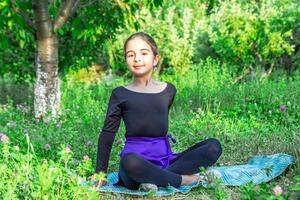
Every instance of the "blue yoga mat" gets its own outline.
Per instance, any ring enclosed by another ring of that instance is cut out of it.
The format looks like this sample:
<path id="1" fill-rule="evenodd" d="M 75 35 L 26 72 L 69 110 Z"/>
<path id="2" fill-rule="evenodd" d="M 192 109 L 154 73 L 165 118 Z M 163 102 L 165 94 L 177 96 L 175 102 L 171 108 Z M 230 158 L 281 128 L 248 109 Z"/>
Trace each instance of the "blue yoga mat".
<path id="1" fill-rule="evenodd" d="M 224 166 L 214 167 L 210 167 L 207 172 L 214 175 L 216 177 L 225 185 L 230 186 L 238 186 L 253 182 L 254 184 L 258 184 L 263 182 L 267 182 L 280 175 L 288 166 L 294 162 L 294 157 L 286 154 L 281 153 L 279 154 L 260 156 L 255 156 L 249 159 L 247 163 L 242 165 Z M 113 172 L 108 174 L 107 178 L 108 180 L 108 184 L 104 186 L 97 188 L 98 191 L 105 192 L 121 193 L 125 194 L 140 195 L 148 195 L 151 191 L 134 190 L 130 190 L 124 187 L 118 186 L 113 186 L 113 184 L 118 182 L 118 172 Z M 167 196 L 177 192 L 181 193 L 185 193 L 189 192 L 192 188 L 200 186 L 206 187 L 209 183 L 207 182 L 195 182 L 191 185 L 187 186 L 181 186 L 177 188 L 170 186 L 163 187 L 159 187 L 154 196 Z M 93 182 L 89 181 L 82 182 L 83 185 L 90 184 L 92 188 Z"/>

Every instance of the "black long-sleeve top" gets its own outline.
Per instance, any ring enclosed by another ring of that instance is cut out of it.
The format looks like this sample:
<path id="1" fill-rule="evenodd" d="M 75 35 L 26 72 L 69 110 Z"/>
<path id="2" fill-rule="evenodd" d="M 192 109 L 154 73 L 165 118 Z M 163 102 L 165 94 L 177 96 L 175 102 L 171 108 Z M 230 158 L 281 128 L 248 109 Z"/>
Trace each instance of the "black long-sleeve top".
<path id="1" fill-rule="evenodd" d="M 168 132 L 168 116 L 170 107 L 173 103 L 176 92 L 176 88 L 172 83 L 166 82 L 168 84 L 163 91 L 156 93 L 146 93 L 136 92 L 128 89 L 123 86 L 119 86 L 113 89 L 109 101 L 105 120 L 98 141 L 98 148 L 96 166 L 95 172 L 97 173 L 101 171 L 107 172 L 109 158 L 113 142 L 120 125 L 121 117 L 124 121 L 126 129 L 125 137 L 135 136 L 148 137 L 158 137 L 165 136 Z"/>

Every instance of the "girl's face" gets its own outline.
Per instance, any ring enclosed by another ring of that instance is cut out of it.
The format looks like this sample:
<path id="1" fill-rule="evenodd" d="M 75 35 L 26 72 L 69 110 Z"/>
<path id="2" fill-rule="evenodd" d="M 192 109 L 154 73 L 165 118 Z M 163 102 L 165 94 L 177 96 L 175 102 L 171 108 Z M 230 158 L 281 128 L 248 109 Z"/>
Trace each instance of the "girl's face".
<path id="1" fill-rule="evenodd" d="M 157 64 L 159 59 L 158 55 L 154 56 L 153 52 L 150 46 L 147 42 L 142 39 L 138 37 L 137 37 L 129 41 L 128 42 L 126 48 L 125 56 L 127 65 L 128 65 L 129 70 L 133 73 L 133 75 L 137 77 L 141 77 L 149 74 L 153 70 L 153 66 Z"/>

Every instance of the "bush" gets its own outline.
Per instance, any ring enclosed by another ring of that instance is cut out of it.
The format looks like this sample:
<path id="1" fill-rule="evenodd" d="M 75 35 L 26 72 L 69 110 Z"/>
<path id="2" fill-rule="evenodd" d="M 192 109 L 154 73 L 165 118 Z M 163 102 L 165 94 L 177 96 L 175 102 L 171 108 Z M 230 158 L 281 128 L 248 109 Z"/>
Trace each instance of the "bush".
<path id="1" fill-rule="evenodd" d="M 294 46 L 291 42 L 293 30 L 299 22 L 300 6 L 295 0 L 287 0 L 283 1 L 277 0 L 270 0 L 245 2 L 237 0 L 229 0 L 220 2 L 220 5 L 214 9 L 202 31 L 207 31 L 212 46 L 217 53 L 224 62 L 239 64 L 240 70 L 244 66 L 259 65 L 267 68 L 274 64 L 276 60 L 285 54 L 292 54 L 294 50 Z"/>

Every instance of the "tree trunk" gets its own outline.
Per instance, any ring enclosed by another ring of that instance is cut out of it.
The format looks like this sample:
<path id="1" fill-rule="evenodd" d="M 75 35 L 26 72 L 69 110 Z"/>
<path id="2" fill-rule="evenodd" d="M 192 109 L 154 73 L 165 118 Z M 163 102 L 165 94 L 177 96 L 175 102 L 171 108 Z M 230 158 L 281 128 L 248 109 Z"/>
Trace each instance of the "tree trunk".
<path id="1" fill-rule="evenodd" d="M 35 117 L 41 117 L 48 113 L 53 117 L 56 117 L 58 114 L 60 102 L 60 93 L 58 71 L 58 40 L 56 34 L 52 34 L 52 36 L 48 38 L 39 38 L 37 42 L 36 67 L 36 79 L 34 96 L 34 107 Z"/>
<path id="2" fill-rule="evenodd" d="M 71 14 L 75 12 L 80 0 L 66 0 L 60 10 L 58 15 L 54 21 L 51 19 L 48 8 L 48 0 L 33 0 L 32 5 L 34 12 L 34 23 L 31 23 L 28 17 L 22 12 L 28 24 L 33 24 L 34 28 L 36 31 L 37 44 L 36 63 L 36 78 L 34 97 L 34 110 L 36 118 L 44 117 L 49 114 L 52 117 L 57 117 L 59 113 L 60 101 L 60 92 L 58 72 L 58 37 L 56 33 L 58 29 L 62 28 Z M 10 4 L 16 13 L 20 13 L 14 6 L 14 1 L 10 0 Z"/>
<path id="3" fill-rule="evenodd" d="M 77 8 L 81 0 L 65 0 L 55 20 L 51 20 L 48 8 L 48 0 L 32 0 L 32 6 L 34 13 L 34 22 L 32 22 L 29 16 L 20 9 L 16 8 L 14 0 L 9 0 L 9 4 L 15 14 L 22 16 L 27 24 L 33 31 L 36 35 L 37 41 L 37 50 L 35 58 L 36 68 L 36 79 L 34 95 L 34 110 L 36 118 L 44 117 L 49 114 L 50 117 L 55 117 L 59 114 L 60 100 L 60 93 L 58 71 L 58 38 L 57 34 L 58 29 L 62 28 L 68 19 Z"/>
<path id="4" fill-rule="evenodd" d="M 58 70 L 58 39 L 56 34 L 53 30 L 53 23 L 50 17 L 48 10 L 48 0 L 34 0 L 33 3 L 37 40 L 36 68 L 36 78 L 34 100 L 34 107 L 35 117 L 39 118 L 45 116 L 43 115 L 49 114 L 53 117 L 56 117 L 58 113 L 60 101 L 59 87 Z"/>

